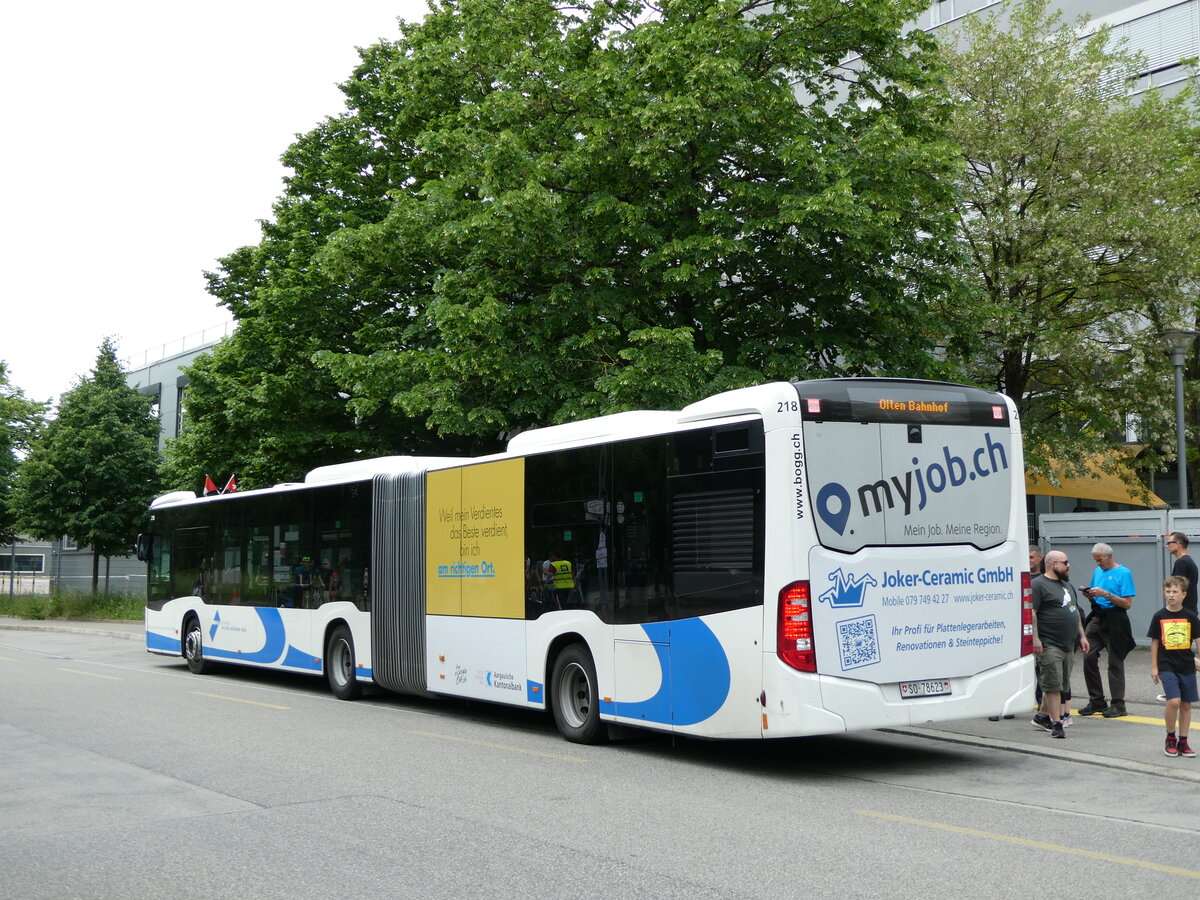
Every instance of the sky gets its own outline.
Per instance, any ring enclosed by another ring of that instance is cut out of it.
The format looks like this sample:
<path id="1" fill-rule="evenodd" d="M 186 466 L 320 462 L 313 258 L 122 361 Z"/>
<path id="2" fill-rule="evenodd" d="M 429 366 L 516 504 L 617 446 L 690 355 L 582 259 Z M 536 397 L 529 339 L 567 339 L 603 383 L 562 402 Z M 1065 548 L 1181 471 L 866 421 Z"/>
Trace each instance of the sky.
<path id="1" fill-rule="evenodd" d="M 55 400 L 91 370 L 103 339 L 112 336 L 127 367 L 135 367 L 222 334 L 231 316 L 206 293 L 203 272 L 216 270 L 218 258 L 260 239 L 259 220 L 269 218 L 286 171 L 278 159 L 295 137 L 345 108 L 338 84 L 348 79 L 358 59 L 355 48 L 400 35 L 397 19 L 418 22 L 427 10 L 424 0 L 239 0 L 212 0 L 196 5 L 116 0 L 41 1 L 7 6 L 0 38 L 0 171 L 5 182 L 0 209 L 0 360 L 7 361 L 9 382 L 34 400 Z"/>

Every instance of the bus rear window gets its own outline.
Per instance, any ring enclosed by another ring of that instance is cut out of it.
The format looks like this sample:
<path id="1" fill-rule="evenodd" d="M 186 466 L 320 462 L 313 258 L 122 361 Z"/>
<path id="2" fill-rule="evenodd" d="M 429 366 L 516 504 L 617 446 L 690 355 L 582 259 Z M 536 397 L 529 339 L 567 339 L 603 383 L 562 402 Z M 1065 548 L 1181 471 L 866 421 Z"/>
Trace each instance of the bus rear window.
<path id="1" fill-rule="evenodd" d="M 905 423 L 824 421 L 803 423 L 808 482 L 820 542 L 826 547 L 852 553 L 865 546 L 967 544 L 986 549 L 1002 542 L 1007 534 L 1013 494 L 1013 479 L 1021 476 L 1009 428 Z"/>

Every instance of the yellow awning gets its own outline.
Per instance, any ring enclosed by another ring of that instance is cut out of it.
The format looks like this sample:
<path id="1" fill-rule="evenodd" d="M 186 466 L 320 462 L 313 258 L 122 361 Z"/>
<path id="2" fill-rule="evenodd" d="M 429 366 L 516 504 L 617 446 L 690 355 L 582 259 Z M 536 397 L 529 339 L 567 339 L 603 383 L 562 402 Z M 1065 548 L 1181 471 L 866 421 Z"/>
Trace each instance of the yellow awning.
<path id="1" fill-rule="evenodd" d="M 1053 464 L 1054 474 L 1061 485 L 1055 487 L 1046 480 L 1026 475 L 1026 492 L 1032 495 L 1071 498 L 1119 503 L 1150 508 L 1168 507 L 1168 503 L 1149 491 L 1145 500 L 1118 475 L 1102 471 L 1100 467 L 1102 460 L 1111 463 L 1111 458 L 1098 457 L 1088 463 L 1089 475 L 1081 476 L 1068 475 L 1060 464 Z"/>

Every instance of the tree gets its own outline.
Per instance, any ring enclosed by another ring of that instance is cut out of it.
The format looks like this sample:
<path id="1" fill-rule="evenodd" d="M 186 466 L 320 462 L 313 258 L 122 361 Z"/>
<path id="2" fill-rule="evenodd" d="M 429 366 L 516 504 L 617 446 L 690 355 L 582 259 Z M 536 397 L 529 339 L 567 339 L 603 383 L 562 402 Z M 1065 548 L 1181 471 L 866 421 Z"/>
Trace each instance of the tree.
<path id="1" fill-rule="evenodd" d="M 959 101 L 952 127 L 965 159 L 961 196 L 955 208 L 969 264 L 963 275 L 974 287 L 975 300 L 960 307 L 959 339 L 949 346 L 970 381 L 1007 392 L 1020 407 L 1030 470 L 1046 475 L 1052 462 L 1082 464 L 1123 436 L 1129 415 L 1138 416 L 1145 434 L 1169 434 L 1171 391 L 1157 333 L 1164 325 L 1193 318 L 1200 228 L 1196 132 L 1186 95 L 1171 100 L 1150 91 L 1135 98 L 1126 91 L 1126 79 L 1139 62 L 1100 31 L 1081 41 L 1082 23 L 1067 29 L 1043 0 L 1028 0 L 1010 9 L 1007 27 L 983 15 L 967 21 L 959 48 L 945 47 L 951 92 Z"/>
<path id="2" fill-rule="evenodd" d="M 126 384 L 111 339 L 104 339 L 93 372 L 62 396 L 57 413 L 32 445 L 18 472 L 16 502 L 24 531 L 49 541 L 66 535 L 81 546 L 91 546 L 94 552 L 93 591 L 98 587 L 99 557 L 128 552 L 145 521 L 147 505 L 158 489 L 158 423 L 151 411 L 151 401 Z"/>
<path id="3" fill-rule="evenodd" d="M 345 461 L 357 452 L 378 455 L 432 452 L 433 439 L 422 424 L 386 408 L 360 415 L 346 403 L 346 395 L 329 373 L 313 365 L 312 357 L 320 351 L 350 352 L 360 348 L 354 334 L 369 325 L 387 288 L 387 272 L 365 270 L 339 280 L 329 277 L 318 256 L 338 229 L 381 218 L 386 210 L 390 167 L 385 152 L 358 141 L 357 123 L 334 119 L 301 137 L 282 158 L 292 170 L 284 193 L 274 206 L 275 220 L 263 223 L 263 239 L 257 246 L 241 248 L 223 259 L 219 271 L 208 274 L 209 290 L 238 320 L 237 330 L 189 368 L 184 434 L 168 443 L 164 483 L 180 489 L 198 489 L 207 473 L 237 474 L 242 488 L 299 480 L 312 466 Z M 456 449 L 472 450 L 468 442 Z"/>
<path id="4" fill-rule="evenodd" d="M 16 520 L 18 512 L 13 504 L 13 486 L 19 462 L 42 423 L 47 404 L 28 400 L 22 391 L 10 384 L 7 365 L 4 361 L 0 361 L 0 544 L 8 544 L 17 538 Z"/>
<path id="5" fill-rule="evenodd" d="M 764 3 L 680 0 L 659 5 L 623 2 L 561 7 L 539 0 L 467 0 L 436 6 L 422 25 L 367 58 L 350 91 L 365 144 L 392 149 L 399 171 L 384 218 L 337 231 L 320 262 L 337 279 L 386 270 L 391 282 L 370 324 L 356 335 L 367 351 L 317 356 L 363 409 L 395 406 L 442 433 L 478 435 L 635 407 L 680 404 L 712 390 L 775 378 L 866 373 L 929 374 L 930 298 L 954 292 L 944 270 L 950 254 L 948 207 L 954 156 L 945 136 L 938 67 L 923 33 L 903 29 L 922 4 Z"/>
<path id="6" fill-rule="evenodd" d="M 930 299 L 953 293 L 950 200 L 956 157 L 947 137 L 940 66 L 928 35 L 904 27 L 922 3 L 672 1 L 656 7 L 633 0 L 562 6 L 542 0 L 462 0 L 436 3 L 423 23 L 404 26 L 402 38 L 362 50 L 362 63 L 343 87 L 348 109 L 299 139 L 283 159 L 294 170 L 260 244 L 227 256 L 209 286 L 240 322 L 236 335 L 192 374 L 188 435 L 170 451 L 194 479 L 206 457 L 225 467 L 294 475 L 327 452 L 344 458 L 354 446 L 410 451 L 439 439 L 450 450 L 495 450 L 503 433 L 630 407 L 679 405 L 711 391 L 769 379 L 863 373 L 918 375 L 939 372 L 928 348 L 945 330 L 930 312 Z"/>

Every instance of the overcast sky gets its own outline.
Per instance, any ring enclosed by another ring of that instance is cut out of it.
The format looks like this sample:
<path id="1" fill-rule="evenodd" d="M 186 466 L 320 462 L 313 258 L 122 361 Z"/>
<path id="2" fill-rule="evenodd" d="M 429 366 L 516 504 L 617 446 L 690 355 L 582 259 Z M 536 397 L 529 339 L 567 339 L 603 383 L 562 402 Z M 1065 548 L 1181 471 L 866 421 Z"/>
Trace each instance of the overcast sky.
<path id="1" fill-rule="evenodd" d="M 278 159 L 295 136 L 344 108 L 336 85 L 347 79 L 358 60 L 355 48 L 399 35 L 398 18 L 417 22 L 427 10 L 424 0 L 239 0 L 212 0 L 202 3 L 44 1 L 7 5 L 0 30 L 0 167 L 5 183 L 0 221 L 0 359 L 8 361 L 10 381 L 33 399 L 55 399 L 91 369 L 104 336 L 116 339 L 120 355 L 136 364 L 182 345 L 182 339 L 227 322 L 230 316 L 204 291 L 203 271 L 215 269 L 217 258 L 259 239 L 258 219 L 269 218 L 285 172 Z"/>

